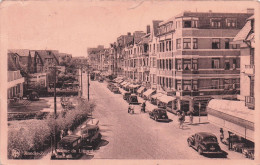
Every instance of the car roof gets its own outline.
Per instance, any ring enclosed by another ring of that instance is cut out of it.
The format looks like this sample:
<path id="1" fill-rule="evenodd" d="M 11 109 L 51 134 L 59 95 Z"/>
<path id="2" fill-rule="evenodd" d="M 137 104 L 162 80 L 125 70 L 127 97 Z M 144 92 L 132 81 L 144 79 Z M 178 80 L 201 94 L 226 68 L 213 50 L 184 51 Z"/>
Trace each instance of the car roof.
<path id="1" fill-rule="evenodd" d="M 68 135 L 64 137 L 60 140 L 59 144 L 60 143 L 72 143 L 77 140 L 81 138 L 80 136 L 74 135 Z"/>
<path id="2" fill-rule="evenodd" d="M 195 133 L 198 135 L 202 137 L 202 138 L 209 137 L 217 137 L 213 134 L 208 132 L 197 132 L 199 133 Z"/>

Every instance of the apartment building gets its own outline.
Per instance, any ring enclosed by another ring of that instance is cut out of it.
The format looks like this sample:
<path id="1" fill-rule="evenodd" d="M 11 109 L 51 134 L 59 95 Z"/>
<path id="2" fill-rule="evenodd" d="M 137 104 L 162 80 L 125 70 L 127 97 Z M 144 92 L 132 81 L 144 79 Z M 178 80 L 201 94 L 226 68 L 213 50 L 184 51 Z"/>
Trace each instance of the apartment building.
<path id="1" fill-rule="evenodd" d="M 100 66 L 101 62 L 100 59 L 101 59 L 100 55 L 100 51 L 104 50 L 104 46 L 102 45 L 100 45 L 95 48 L 89 48 L 87 49 L 88 57 L 90 63 L 92 68 L 95 70 L 100 70 Z"/>
<path id="2" fill-rule="evenodd" d="M 253 109 L 255 108 L 255 79 L 255 46 L 254 21 L 254 16 L 250 16 L 252 17 L 248 18 L 246 24 L 236 36 L 234 39 L 234 43 L 236 43 L 240 44 L 241 53 L 240 60 L 241 58 L 240 69 L 240 95 L 238 95 L 238 99 L 241 100 L 245 101 L 245 104 L 248 108 Z"/>
<path id="3" fill-rule="evenodd" d="M 240 48 L 238 44 L 231 44 L 231 42 L 239 31 L 244 26 L 246 19 L 252 15 L 248 13 L 217 13 L 209 12 L 205 13 L 193 12 L 184 12 L 174 17 L 173 17 L 166 21 L 159 23 L 156 47 L 157 47 L 157 51 L 156 55 L 157 61 L 157 92 L 161 92 L 176 97 L 178 109 L 191 110 L 204 110 L 208 101 L 212 98 L 217 98 L 232 97 L 239 94 L 240 90 Z"/>

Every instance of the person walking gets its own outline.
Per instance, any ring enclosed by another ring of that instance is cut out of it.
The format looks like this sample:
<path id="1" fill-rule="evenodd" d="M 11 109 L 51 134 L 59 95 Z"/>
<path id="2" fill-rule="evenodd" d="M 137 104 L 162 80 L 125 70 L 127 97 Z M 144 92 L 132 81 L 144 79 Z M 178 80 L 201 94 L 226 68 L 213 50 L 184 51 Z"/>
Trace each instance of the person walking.
<path id="1" fill-rule="evenodd" d="M 223 128 L 220 128 L 220 140 L 223 144 L 224 134 Z"/>
<path id="2" fill-rule="evenodd" d="M 193 112 L 190 111 L 189 115 L 190 119 L 190 125 L 194 124 L 193 123 Z"/>
<path id="3" fill-rule="evenodd" d="M 185 113 L 184 112 L 180 112 L 178 115 L 179 124 L 179 128 L 182 128 L 183 130 L 183 124 L 185 120 Z"/>

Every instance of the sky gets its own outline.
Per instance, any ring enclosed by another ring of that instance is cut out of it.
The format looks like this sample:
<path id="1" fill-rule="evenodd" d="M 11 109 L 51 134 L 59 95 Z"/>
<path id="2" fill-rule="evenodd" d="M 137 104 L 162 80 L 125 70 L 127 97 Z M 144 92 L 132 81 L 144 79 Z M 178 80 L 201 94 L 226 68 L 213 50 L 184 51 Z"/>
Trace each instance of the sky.
<path id="1" fill-rule="evenodd" d="M 250 1 L 223 2 L 217 1 L 140 1 L 99 1 L 89 0 L 85 1 L 81 0 L 67 1 L 63 0 L 57 1 L 38 1 L 5 1 L 1 3 L 0 9 L 0 29 L 2 48 L 1 52 L 8 49 L 47 49 L 60 50 L 58 52 L 69 53 L 75 56 L 87 56 L 87 48 L 102 45 L 109 47 L 110 43 L 115 42 L 117 37 L 127 33 L 141 30 L 145 31 L 148 24 L 151 24 L 152 20 L 166 20 L 184 11 L 191 11 L 206 12 L 210 10 L 213 12 L 246 12 L 246 8 L 252 8 L 256 6 L 256 2 Z"/>

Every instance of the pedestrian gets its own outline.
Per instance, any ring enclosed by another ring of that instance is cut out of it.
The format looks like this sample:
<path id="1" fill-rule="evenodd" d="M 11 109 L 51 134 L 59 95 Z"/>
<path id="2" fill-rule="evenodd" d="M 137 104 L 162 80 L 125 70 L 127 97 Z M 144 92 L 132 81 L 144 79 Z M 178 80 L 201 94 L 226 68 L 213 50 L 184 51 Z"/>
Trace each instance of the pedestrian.
<path id="1" fill-rule="evenodd" d="M 185 116 L 184 112 L 180 112 L 182 113 L 179 113 L 178 117 L 180 118 L 178 118 L 179 122 L 179 128 L 182 128 L 183 130 L 183 124 L 185 120 Z"/>
<path id="2" fill-rule="evenodd" d="M 193 122 L 193 112 L 190 111 L 189 115 L 190 119 L 190 123 L 192 126 Z"/>
<path id="3" fill-rule="evenodd" d="M 145 114 L 146 102 L 146 100 L 145 102 L 143 102 L 142 106 L 142 110 Z"/>
<path id="4" fill-rule="evenodd" d="M 224 134 L 223 128 L 220 128 L 220 140 L 223 144 Z"/>

